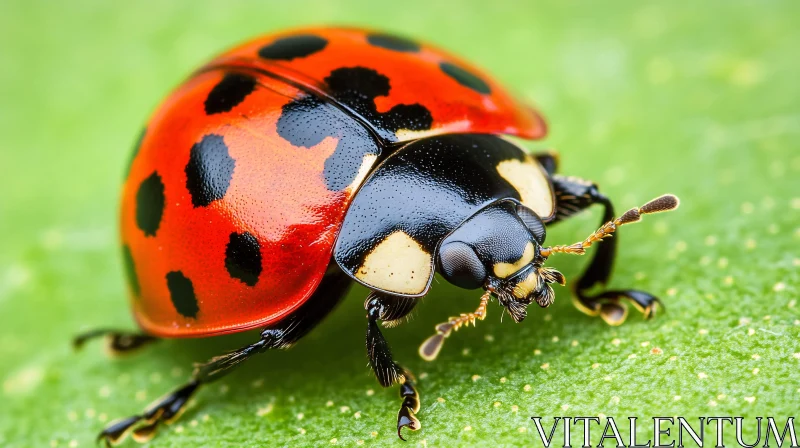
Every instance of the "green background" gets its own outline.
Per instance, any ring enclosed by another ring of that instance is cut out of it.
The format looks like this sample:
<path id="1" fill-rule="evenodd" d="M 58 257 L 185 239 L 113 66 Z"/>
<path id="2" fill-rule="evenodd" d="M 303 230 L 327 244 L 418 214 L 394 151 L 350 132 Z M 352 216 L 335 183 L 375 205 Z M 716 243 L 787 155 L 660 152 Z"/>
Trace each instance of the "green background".
<path id="1" fill-rule="evenodd" d="M 98 343 L 74 354 L 68 341 L 77 331 L 99 325 L 134 328 L 126 303 L 116 226 L 117 195 L 130 148 L 152 107 L 200 63 L 221 50 L 254 35 L 303 24 L 340 23 L 376 27 L 439 44 L 483 66 L 527 100 L 535 102 L 550 120 L 550 137 L 529 147 L 561 150 L 562 172 L 596 180 L 622 211 L 667 191 L 681 196 L 682 208 L 624 229 L 613 285 L 646 289 L 661 295 L 669 309 L 650 322 L 632 312 L 626 324 L 614 329 L 573 309 L 567 289 L 558 288 L 556 303 L 516 325 L 493 304 L 487 320 L 450 338 L 437 362 L 425 363 L 416 356 L 417 347 L 447 315 L 474 309 L 478 295 L 438 282 L 408 325 L 385 331 L 397 357 L 420 376 L 423 428 L 404 445 L 393 435 L 398 390 L 381 390 L 369 371 L 364 350 L 364 288 L 355 288 L 344 305 L 293 350 L 263 355 L 198 395 L 196 403 L 178 423 L 161 431 L 151 447 L 201 446 L 342 445 L 449 446 L 482 442 L 499 446 L 531 444 L 537 439 L 529 416 L 614 416 L 625 425 L 625 417 L 737 415 L 786 417 L 797 414 L 800 401 L 800 305 L 798 299 L 800 224 L 800 60 L 800 3 L 763 1 L 589 2 L 477 2 L 473 4 L 426 1 L 272 2 L 53 2 L 16 0 L 0 2 L 0 382 L 0 446 L 88 446 L 105 422 L 135 412 L 186 378 L 191 364 L 253 340 L 254 334 L 164 343 L 132 358 L 106 360 Z M 599 209 L 552 230 L 548 243 L 570 243 L 594 230 Z M 586 259 L 562 256 L 552 260 L 573 282 Z M 756 434 L 749 419 L 745 434 Z"/>

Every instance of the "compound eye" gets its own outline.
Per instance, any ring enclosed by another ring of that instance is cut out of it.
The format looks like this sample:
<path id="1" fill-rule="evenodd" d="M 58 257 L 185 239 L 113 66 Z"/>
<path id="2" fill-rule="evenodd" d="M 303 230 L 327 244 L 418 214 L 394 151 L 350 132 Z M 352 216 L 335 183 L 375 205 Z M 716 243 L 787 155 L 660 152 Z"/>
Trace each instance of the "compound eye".
<path id="1" fill-rule="evenodd" d="M 447 243 L 440 248 L 439 253 L 441 274 L 450 282 L 457 286 L 467 289 L 476 289 L 482 287 L 486 280 L 486 271 L 485 267 L 471 247 L 462 242 L 455 241 Z"/>

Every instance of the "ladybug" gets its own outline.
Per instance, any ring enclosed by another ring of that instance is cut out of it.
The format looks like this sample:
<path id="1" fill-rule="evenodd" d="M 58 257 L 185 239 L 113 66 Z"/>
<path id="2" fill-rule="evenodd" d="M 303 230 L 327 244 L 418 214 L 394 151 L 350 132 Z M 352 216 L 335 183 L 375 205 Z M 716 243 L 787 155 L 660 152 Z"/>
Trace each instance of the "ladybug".
<path id="1" fill-rule="evenodd" d="M 604 240 L 622 225 L 638 221 L 642 215 L 677 208 L 678 198 L 668 194 L 616 217 L 611 201 L 591 182 L 555 174 L 558 162 L 556 153 L 530 154 L 505 136 L 539 140 L 547 133 L 543 119 L 475 66 L 430 45 L 379 32 L 339 28 L 312 28 L 265 36 L 231 49 L 199 69 L 160 105 L 141 134 L 129 166 L 121 198 L 121 247 L 129 283 L 130 303 L 141 332 L 101 329 L 78 336 L 76 346 L 101 334 L 108 338 L 112 352 L 127 352 L 162 338 L 206 337 L 260 328 L 258 341 L 197 366 L 189 381 L 141 413 L 109 424 L 98 437 L 110 445 L 131 434 L 138 442 L 150 439 L 160 424 L 175 421 L 193 394 L 257 353 L 292 346 L 334 309 L 354 281 L 371 289 L 365 303 L 367 321 L 366 344 L 370 365 L 382 387 L 400 384 L 401 405 L 396 428 L 401 440 L 403 428 L 418 430 L 420 401 L 412 373 L 394 359 L 379 326 L 400 323 L 428 292 L 435 273 L 461 288 L 483 290 L 477 309 L 440 324 L 418 350 L 423 359 L 433 360 L 452 331 L 486 316 L 488 302 L 494 298 L 517 323 L 523 320 L 531 303 L 546 307 L 554 302 L 552 283 L 566 284 L 563 274 L 544 264 L 553 253 L 579 254 L 604 239 L 573 291 L 578 309 L 616 326 L 626 319 L 628 301 L 649 319 L 660 303 L 654 295 L 638 290 L 591 291 L 608 282 L 616 249 L 615 239 Z M 545 246 L 546 228 L 594 204 L 604 206 L 603 226 L 583 241 L 568 246 Z"/>

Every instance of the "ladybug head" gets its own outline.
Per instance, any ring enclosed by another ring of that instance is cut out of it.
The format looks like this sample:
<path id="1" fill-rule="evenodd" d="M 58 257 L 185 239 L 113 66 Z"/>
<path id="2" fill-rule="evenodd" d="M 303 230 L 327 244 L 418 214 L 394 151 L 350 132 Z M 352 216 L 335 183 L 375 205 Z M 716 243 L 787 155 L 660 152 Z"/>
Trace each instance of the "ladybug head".
<path id="1" fill-rule="evenodd" d="M 549 284 L 554 282 L 564 284 L 564 277 L 557 270 L 543 266 L 545 259 L 541 252 L 546 233 L 544 223 L 533 211 L 515 202 L 501 202 L 485 208 L 468 220 L 443 241 L 438 253 L 440 270 L 445 279 L 458 286 L 470 289 L 482 288 L 496 296 L 501 304 L 506 307 L 514 320 L 518 322 L 525 318 L 527 306 L 534 302 L 545 308 L 554 302 L 554 292 Z"/>
<path id="2" fill-rule="evenodd" d="M 546 234 L 544 222 L 531 210 L 516 202 L 509 201 L 496 203 L 483 209 L 464 222 L 443 241 L 438 252 L 438 266 L 443 277 L 455 285 L 469 289 L 483 288 L 486 292 L 482 295 L 479 307 L 475 312 L 461 315 L 437 326 L 437 333 L 425 341 L 419 349 L 420 356 L 430 360 L 436 357 L 445 339 L 454 330 L 467 323 L 483 319 L 486 314 L 486 306 L 491 296 L 495 296 L 517 323 L 526 317 L 528 306 L 534 302 L 545 308 L 554 302 L 554 293 L 550 283 L 566 284 L 564 276 L 553 268 L 544 266 L 549 256 L 556 253 L 581 255 L 593 244 L 613 234 L 620 226 L 639 221 L 644 214 L 673 210 L 680 204 L 676 196 L 664 195 L 649 202 L 641 207 L 631 209 L 619 217 L 606 223 L 584 240 L 570 245 L 543 247 Z"/>

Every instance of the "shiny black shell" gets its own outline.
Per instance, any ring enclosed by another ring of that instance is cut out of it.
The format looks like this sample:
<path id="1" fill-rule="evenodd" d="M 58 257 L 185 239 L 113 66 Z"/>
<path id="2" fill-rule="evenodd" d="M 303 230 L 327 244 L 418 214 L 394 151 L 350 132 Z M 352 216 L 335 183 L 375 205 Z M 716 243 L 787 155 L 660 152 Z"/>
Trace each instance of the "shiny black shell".
<path id="1" fill-rule="evenodd" d="M 498 136 L 481 134 L 453 134 L 426 138 L 409 143 L 386 158 L 367 178 L 348 209 L 334 249 L 334 257 L 339 266 L 354 279 L 372 289 L 403 296 L 421 296 L 427 292 L 436 269 L 435 256 L 437 248 L 443 239 L 476 212 L 497 201 L 510 200 L 519 202 L 536 212 L 544 222 L 552 220 L 554 213 L 553 189 L 545 169 L 520 147 Z"/>

